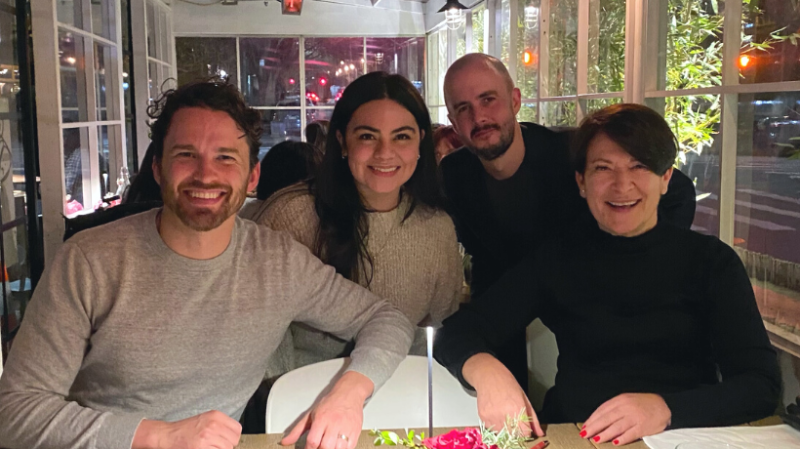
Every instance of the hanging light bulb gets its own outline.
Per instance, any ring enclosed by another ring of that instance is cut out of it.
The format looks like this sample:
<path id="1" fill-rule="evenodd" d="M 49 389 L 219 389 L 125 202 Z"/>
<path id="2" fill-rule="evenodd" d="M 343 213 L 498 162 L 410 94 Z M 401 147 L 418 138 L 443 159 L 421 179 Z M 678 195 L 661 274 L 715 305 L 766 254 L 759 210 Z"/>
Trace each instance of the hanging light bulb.
<path id="1" fill-rule="evenodd" d="M 454 30 L 460 27 L 463 22 L 463 10 L 469 9 L 457 0 L 447 0 L 446 4 L 437 12 L 444 12 L 447 26 L 449 28 Z"/>

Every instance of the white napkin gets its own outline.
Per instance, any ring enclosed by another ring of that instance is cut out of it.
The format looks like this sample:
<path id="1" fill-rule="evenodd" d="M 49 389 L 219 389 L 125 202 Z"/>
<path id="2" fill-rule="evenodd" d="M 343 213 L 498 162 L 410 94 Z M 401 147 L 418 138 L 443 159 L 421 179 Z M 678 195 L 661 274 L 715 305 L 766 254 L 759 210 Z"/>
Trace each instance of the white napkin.
<path id="1" fill-rule="evenodd" d="M 678 444 L 685 443 L 728 443 L 743 449 L 800 449 L 800 432 L 785 424 L 775 426 L 753 427 L 744 426 L 736 427 L 681 429 L 668 431 L 655 435 L 642 438 L 650 449 L 675 449 Z"/>

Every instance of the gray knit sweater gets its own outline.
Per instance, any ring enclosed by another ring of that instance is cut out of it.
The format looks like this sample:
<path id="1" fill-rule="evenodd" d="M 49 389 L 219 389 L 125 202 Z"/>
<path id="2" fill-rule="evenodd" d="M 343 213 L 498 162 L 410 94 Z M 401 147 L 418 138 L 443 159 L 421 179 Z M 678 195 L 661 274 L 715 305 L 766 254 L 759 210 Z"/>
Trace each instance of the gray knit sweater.
<path id="1" fill-rule="evenodd" d="M 370 292 L 342 278 L 291 237 L 237 218 L 230 246 L 219 256 L 210 260 L 194 260 L 180 256 L 166 246 L 156 230 L 156 209 L 78 234 L 62 246 L 37 287 L 0 382 L 0 448 L 71 448 L 128 449 L 139 422 L 145 418 L 174 421 L 215 409 L 237 419 L 264 375 L 269 355 L 275 350 L 292 320 L 323 328 L 345 340 L 358 335 L 350 369 L 366 374 L 379 388 L 403 359 L 411 342 L 413 329 L 405 316 Z"/>
<path id="2" fill-rule="evenodd" d="M 373 276 L 368 288 L 374 293 L 386 299 L 406 315 L 412 324 L 430 324 L 436 326 L 456 310 L 463 298 L 463 266 L 453 223 L 445 212 L 418 206 L 409 218 L 403 221 L 409 202 L 405 201 L 394 211 L 368 214 L 369 231 L 367 245 L 373 264 Z M 297 184 L 277 192 L 261 205 L 255 204 L 240 215 L 277 230 L 287 231 L 298 241 L 313 251 L 319 223 L 314 204 L 314 199 L 305 184 Z M 348 341 L 302 324 L 293 324 L 270 363 L 266 378 L 273 378 L 297 367 L 346 355 L 349 348 Z M 426 350 L 424 330 L 418 328 L 410 353 L 423 356 Z M 367 287 L 367 281 L 361 278 L 360 283 Z"/>

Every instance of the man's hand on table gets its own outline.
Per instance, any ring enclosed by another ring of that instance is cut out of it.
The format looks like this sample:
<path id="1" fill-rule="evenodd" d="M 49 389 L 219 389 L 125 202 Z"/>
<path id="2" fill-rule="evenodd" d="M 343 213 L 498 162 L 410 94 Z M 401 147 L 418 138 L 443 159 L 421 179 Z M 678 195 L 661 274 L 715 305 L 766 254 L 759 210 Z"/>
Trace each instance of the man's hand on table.
<path id="1" fill-rule="evenodd" d="M 537 417 L 526 395 L 508 369 L 494 357 L 485 353 L 480 353 L 469 358 L 462 367 L 462 373 L 466 381 L 475 388 L 477 395 L 479 416 L 486 426 L 496 431 L 502 430 L 506 422 L 507 417 L 516 417 L 522 409 L 533 421 L 529 423 L 520 423 L 520 429 L 526 435 L 530 435 L 532 430 L 538 436 L 545 436 Z"/>
<path id="2" fill-rule="evenodd" d="M 587 419 L 581 432 L 581 436 L 600 443 L 610 441 L 617 445 L 627 444 L 646 436 L 657 434 L 665 430 L 671 419 L 671 411 L 661 396 L 655 394 L 633 393 L 627 393 L 616 396 L 603 404 Z"/>
<path id="3" fill-rule="evenodd" d="M 331 391 L 312 409 L 302 418 L 286 437 L 282 439 L 280 444 L 285 446 L 295 444 L 304 431 L 308 430 L 306 441 L 306 449 L 354 449 L 362 430 L 363 414 L 364 403 L 374 390 L 374 385 L 370 379 L 360 373 L 348 371 L 338 380 Z"/>
<path id="4" fill-rule="evenodd" d="M 241 424 L 220 411 L 210 411 L 180 421 L 172 422 L 167 422 L 152 420 L 143 420 L 140 424 L 135 433 L 131 449 L 233 449 L 239 442 L 242 430 Z"/>

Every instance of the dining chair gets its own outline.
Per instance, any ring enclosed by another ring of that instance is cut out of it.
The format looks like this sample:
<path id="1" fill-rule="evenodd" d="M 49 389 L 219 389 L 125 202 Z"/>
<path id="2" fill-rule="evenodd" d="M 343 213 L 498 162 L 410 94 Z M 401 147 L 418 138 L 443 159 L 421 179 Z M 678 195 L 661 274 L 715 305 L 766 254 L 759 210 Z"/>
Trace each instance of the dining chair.
<path id="1" fill-rule="evenodd" d="M 364 408 L 363 429 L 428 428 L 428 373 L 427 358 L 420 356 L 407 356 L 387 382 L 369 399 Z M 306 366 L 292 371 L 279 378 L 272 387 L 266 404 L 266 433 L 282 433 L 290 429 L 293 424 L 332 387 L 333 381 L 344 372 L 349 362 L 349 358 L 339 358 Z M 433 426 L 438 427 L 455 427 L 478 426 L 480 422 L 477 411 L 477 400 L 473 392 L 466 390 L 444 367 L 433 361 Z"/>

